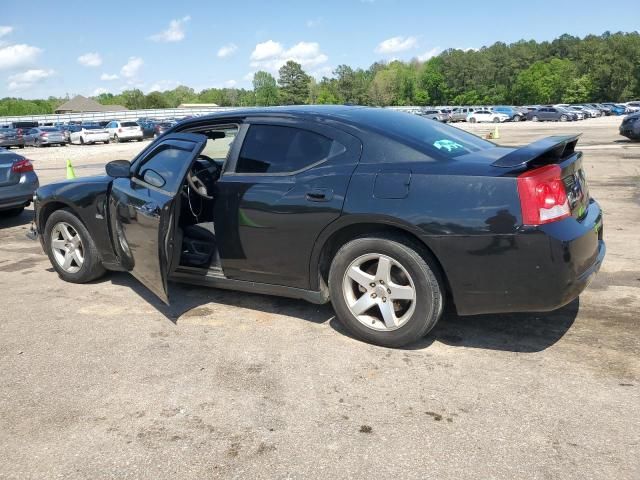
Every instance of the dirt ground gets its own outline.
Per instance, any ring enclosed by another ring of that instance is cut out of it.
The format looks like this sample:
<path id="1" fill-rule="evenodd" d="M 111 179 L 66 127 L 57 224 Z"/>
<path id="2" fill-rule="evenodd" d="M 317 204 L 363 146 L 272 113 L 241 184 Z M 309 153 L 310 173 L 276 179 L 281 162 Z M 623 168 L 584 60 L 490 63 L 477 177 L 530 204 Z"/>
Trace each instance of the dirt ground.
<path id="1" fill-rule="evenodd" d="M 320 307 L 300 301 L 210 289 L 172 285 L 173 306 L 165 307 L 127 274 L 112 274 L 87 286 L 64 283 L 56 276 L 38 244 L 24 238 L 33 212 L 0 223 L 0 479 L 54 478 L 120 479 L 291 478 L 588 479 L 638 480 L 640 467 L 640 143 L 630 143 L 617 134 L 620 118 L 604 118 L 572 123 L 500 124 L 500 143 L 517 146 L 556 133 L 583 132 L 582 147 L 591 194 L 602 204 L 608 253 L 600 274 L 577 301 L 553 313 L 459 317 L 449 311 L 432 333 L 419 344 L 396 350 L 372 346 L 348 337 L 336 321 L 330 305 Z M 43 184 L 65 177 L 64 160 L 71 159 L 79 176 L 102 173 L 105 161 L 131 157 L 148 143 L 138 143 L 23 150 L 33 161 Z M 461 125 L 477 133 L 487 133 L 493 125 Z"/>

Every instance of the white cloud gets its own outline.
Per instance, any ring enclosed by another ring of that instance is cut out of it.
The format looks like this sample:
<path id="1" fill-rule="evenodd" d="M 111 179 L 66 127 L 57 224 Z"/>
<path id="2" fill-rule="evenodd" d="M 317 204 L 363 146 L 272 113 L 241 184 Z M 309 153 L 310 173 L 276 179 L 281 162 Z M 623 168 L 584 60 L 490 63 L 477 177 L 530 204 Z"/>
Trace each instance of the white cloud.
<path id="1" fill-rule="evenodd" d="M 36 59 L 42 51 L 40 48 L 24 44 L 15 44 L 0 48 L 0 70 L 4 70 L 17 69 L 34 63 Z"/>
<path id="2" fill-rule="evenodd" d="M 257 44 L 250 58 L 250 66 L 254 68 L 258 68 L 276 71 L 290 59 L 300 64 L 305 68 L 313 68 L 325 63 L 328 59 L 327 55 L 321 52 L 318 42 L 299 42 L 287 50 L 278 42 L 271 40 L 267 40 L 269 41 Z"/>
<path id="3" fill-rule="evenodd" d="M 11 26 L 0 26 L 0 37 L 3 37 L 12 33 L 13 29 L 13 27 Z"/>
<path id="4" fill-rule="evenodd" d="M 238 47 L 234 44 L 233 43 L 229 43 L 229 44 L 223 46 L 218 50 L 217 55 L 218 57 L 223 58 L 229 57 L 235 53 Z"/>
<path id="5" fill-rule="evenodd" d="M 236 86 L 238 81 L 231 79 L 224 82 L 224 86 L 228 88 L 232 88 Z"/>
<path id="6" fill-rule="evenodd" d="M 116 74 L 111 74 L 103 73 L 100 78 L 100 79 L 104 81 L 109 81 L 116 80 L 120 77 Z"/>
<path id="7" fill-rule="evenodd" d="M 251 61 L 260 61 L 272 58 L 280 55 L 284 50 L 281 44 L 272 40 L 267 41 L 262 43 L 257 44 L 252 53 L 250 57 Z"/>
<path id="8" fill-rule="evenodd" d="M 433 57 L 439 54 L 442 50 L 440 47 L 435 47 L 431 49 L 426 51 L 422 54 L 417 56 L 418 60 L 423 62 L 428 60 Z"/>
<path id="9" fill-rule="evenodd" d="M 317 17 L 313 19 L 311 19 L 306 21 L 306 26 L 309 28 L 313 28 L 317 27 L 322 23 L 323 19 L 322 17 Z"/>
<path id="10" fill-rule="evenodd" d="M 182 41 L 185 37 L 184 27 L 187 22 L 192 18 L 188 15 L 180 19 L 174 19 L 170 21 L 169 27 L 165 30 L 159 33 L 150 36 L 149 38 L 154 41 L 159 42 L 177 42 Z"/>
<path id="11" fill-rule="evenodd" d="M 402 52 L 416 47 L 417 43 L 417 38 L 413 36 L 405 37 L 400 36 L 396 36 L 383 41 L 376 47 L 375 52 L 384 54 Z"/>
<path id="12" fill-rule="evenodd" d="M 89 67 L 97 67 L 102 65 L 102 58 L 100 54 L 96 52 L 89 52 L 78 57 L 77 60 L 81 65 Z"/>
<path id="13" fill-rule="evenodd" d="M 465 52 L 474 51 L 480 51 L 478 50 L 480 49 L 471 47 L 467 48 L 461 48 L 459 47 L 455 49 L 457 50 L 461 50 Z"/>
<path id="14" fill-rule="evenodd" d="M 249 72 L 241 78 L 245 81 L 252 81 L 254 77 L 255 73 L 256 72 Z"/>
<path id="15" fill-rule="evenodd" d="M 127 78 L 131 78 L 135 77 L 140 69 L 144 63 L 143 58 L 133 56 L 129 58 L 127 63 L 122 67 L 120 72 L 122 76 Z"/>
<path id="16" fill-rule="evenodd" d="M 108 90 L 104 88 L 100 87 L 98 87 L 93 91 L 92 96 L 97 96 L 104 93 L 108 93 Z"/>
<path id="17" fill-rule="evenodd" d="M 43 81 L 55 74 L 54 70 L 32 69 L 24 72 L 8 76 L 8 90 L 23 90 Z"/>

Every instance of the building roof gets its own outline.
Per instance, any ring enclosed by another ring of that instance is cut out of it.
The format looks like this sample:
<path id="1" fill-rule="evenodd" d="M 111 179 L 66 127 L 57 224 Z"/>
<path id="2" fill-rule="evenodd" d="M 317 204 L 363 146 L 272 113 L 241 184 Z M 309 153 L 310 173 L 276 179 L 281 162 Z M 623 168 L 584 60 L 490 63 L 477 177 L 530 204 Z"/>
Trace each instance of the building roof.
<path id="1" fill-rule="evenodd" d="M 94 112 L 117 111 L 128 110 L 127 108 L 119 105 L 103 105 L 93 100 L 80 95 L 79 95 L 68 101 L 56 108 L 55 113 Z"/>

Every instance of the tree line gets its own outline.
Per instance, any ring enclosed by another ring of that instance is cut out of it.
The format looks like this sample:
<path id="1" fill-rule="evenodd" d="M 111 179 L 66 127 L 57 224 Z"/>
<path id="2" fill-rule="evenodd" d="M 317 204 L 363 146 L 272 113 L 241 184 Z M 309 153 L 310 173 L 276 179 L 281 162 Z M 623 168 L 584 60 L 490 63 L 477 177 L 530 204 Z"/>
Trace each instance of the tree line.
<path id="1" fill-rule="evenodd" d="M 565 34 L 549 42 L 521 41 L 509 44 L 501 42 L 476 50 L 449 49 L 425 61 L 414 59 L 407 61 L 376 62 L 366 69 L 342 65 L 336 67 L 331 77 L 324 77 L 318 81 L 307 73 L 299 63 L 289 61 L 279 69 L 277 77 L 266 71 L 255 72 L 253 79 L 253 89 L 231 88 L 211 88 L 197 92 L 184 85 L 163 92 L 155 91 L 145 94 L 139 89 L 126 90 L 119 94 L 104 93 L 93 98 L 103 104 L 120 104 L 132 109 L 177 107 L 180 103 L 213 103 L 223 106 L 261 106 L 303 104 L 353 104 L 378 106 L 401 105 L 462 105 L 505 104 L 514 105 L 616 101 L 626 101 L 640 98 L 640 36 L 638 32 L 605 33 L 601 35 L 591 35 L 581 38 Z M 45 113 L 50 113 L 67 99 L 50 97 L 46 100 L 27 100 L 8 98 L 0 99 L 0 116 Z"/>

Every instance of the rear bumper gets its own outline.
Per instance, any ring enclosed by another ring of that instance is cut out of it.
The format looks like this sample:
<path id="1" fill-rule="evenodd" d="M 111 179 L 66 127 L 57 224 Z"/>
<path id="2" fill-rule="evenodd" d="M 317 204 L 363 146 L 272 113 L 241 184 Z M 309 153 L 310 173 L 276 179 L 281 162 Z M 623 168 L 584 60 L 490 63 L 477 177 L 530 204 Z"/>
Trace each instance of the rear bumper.
<path id="1" fill-rule="evenodd" d="M 138 139 L 142 139 L 143 137 L 143 133 L 141 132 L 130 132 L 125 131 L 121 132 L 116 132 L 113 136 L 117 135 L 119 139 L 123 140 Z"/>
<path id="2" fill-rule="evenodd" d="M 10 209 L 29 205 L 33 197 L 34 192 L 38 188 L 39 184 L 37 176 L 34 172 L 27 172 L 21 176 L 20 180 L 17 184 L 0 187 L 0 210 Z"/>
<path id="3" fill-rule="evenodd" d="M 602 212 L 597 202 L 591 200 L 586 216 L 580 221 L 570 218 L 539 227 L 527 229 L 514 235 L 466 237 L 466 245 L 455 239 L 447 239 L 447 256 L 453 254 L 458 256 L 457 265 L 464 265 L 448 272 L 446 258 L 443 263 L 451 288 L 457 310 L 460 315 L 517 312 L 539 312 L 555 310 L 571 302 L 587 287 L 600 268 L 605 256 L 606 248 L 603 238 Z"/>

